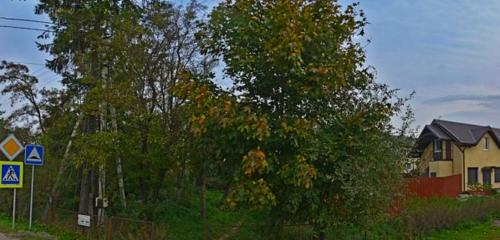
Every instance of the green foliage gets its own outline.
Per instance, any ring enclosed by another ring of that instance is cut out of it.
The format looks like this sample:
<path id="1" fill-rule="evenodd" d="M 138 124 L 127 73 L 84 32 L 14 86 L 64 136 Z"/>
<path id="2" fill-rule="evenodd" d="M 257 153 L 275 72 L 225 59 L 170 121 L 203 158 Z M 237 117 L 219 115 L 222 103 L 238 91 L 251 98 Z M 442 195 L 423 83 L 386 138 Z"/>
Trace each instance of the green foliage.
<path id="1" fill-rule="evenodd" d="M 475 222 L 467 224 L 464 224 L 458 227 L 451 229 L 440 231 L 429 236 L 424 239 L 431 240 L 463 240 L 476 239 L 480 240 L 497 239 L 500 235 L 500 228 L 494 225 L 491 220 L 481 222 Z"/>
<path id="2" fill-rule="evenodd" d="M 48 233 L 52 236 L 54 236 L 61 240 L 74 240 L 85 239 L 84 237 L 60 226 L 59 227 L 55 226 L 48 227 L 48 226 L 35 222 L 32 227 L 31 231 L 36 233 L 39 232 Z M 5 214 L 0 213 L 0 229 L 4 232 L 14 235 L 16 239 L 20 238 L 21 239 L 38 239 L 33 237 L 33 235 L 31 235 L 24 237 L 22 233 L 18 235 L 15 233 L 17 232 L 29 231 L 29 226 L 27 222 L 22 220 L 16 220 L 16 227 L 14 231 L 12 228 L 12 218 Z M 44 237 L 40 237 L 40 239 L 47 239 Z"/>
<path id="3" fill-rule="evenodd" d="M 52 54 L 46 66 L 63 76 L 63 88 L 39 91 L 26 66 L 3 64 L 10 71 L 0 80 L 11 85 L 5 91 L 28 100 L 29 104 L 18 112 L 31 116 L 39 108 L 38 120 L 41 131 L 24 131 L 26 141 L 36 140 L 47 146 L 47 167 L 39 173 L 44 180 L 38 194 L 51 201 L 60 194 L 58 205 L 95 213 L 92 199 L 97 196 L 98 183 L 111 204 L 106 214 L 169 222 L 175 237 L 184 237 L 182 233 L 194 228 L 199 236 L 204 223 L 215 221 L 224 223 L 213 229 L 223 229 L 227 224 L 248 221 L 237 214 L 262 213 L 258 220 L 268 224 L 277 235 L 284 225 L 308 223 L 308 227 L 291 231 L 303 231 L 317 236 L 333 226 L 373 223 L 384 217 L 399 188 L 401 165 L 412 142 L 406 138 L 412 116 L 410 111 L 403 115 L 403 129 L 397 130 L 390 121 L 400 113 L 407 99 L 398 98 L 396 91 L 376 82 L 374 70 L 365 63 L 365 53 L 359 41 L 368 22 L 356 3 L 342 7 L 337 1 L 278 0 L 268 1 L 245 0 L 225 1 L 215 7 L 208 19 L 203 18 L 204 7 L 195 1 L 180 7 L 164 1 L 72 0 L 41 0 L 36 9 L 37 14 L 47 14 L 53 23 L 51 31 L 40 35 L 39 49 Z M 226 90 L 217 85 L 212 70 L 216 60 L 224 61 L 224 73 L 234 83 L 234 88 Z M 184 214 L 178 209 L 191 209 Z M 200 197 L 192 197 L 198 190 Z"/>
<path id="4" fill-rule="evenodd" d="M 190 86 L 191 102 L 196 113 L 191 120 L 192 133 L 199 139 L 235 138 L 237 142 L 229 148 L 227 142 L 218 140 L 211 142 L 212 148 L 225 153 L 214 161 L 233 169 L 231 194 L 227 200 L 231 205 L 272 206 L 271 217 L 274 224 L 310 222 L 316 225 L 318 231 L 332 225 L 349 222 L 366 222 L 378 214 L 386 211 L 395 194 L 399 184 L 403 145 L 392 135 L 395 131 L 390 122 L 391 118 L 400 112 L 404 99 L 398 99 L 395 91 L 374 82 L 374 74 L 364 63 L 365 57 L 363 49 L 354 39 L 362 34 L 366 23 L 363 12 L 355 4 L 346 6 L 344 11 L 338 3 L 330 1 L 259 1 L 242 0 L 222 2 L 211 14 L 210 21 L 204 25 L 202 39 L 204 51 L 223 60 L 226 65 L 224 71 L 234 82 L 234 90 L 227 92 L 208 91 L 206 87 Z M 234 110 L 223 109 L 224 103 L 229 101 Z"/>
<path id="5" fill-rule="evenodd" d="M 469 184 L 468 187 L 470 192 L 483 192 L 488 194 L 492 191 L 492 187 L 491 184 L 486 184 L 477 183 L 473 184 Z"/>

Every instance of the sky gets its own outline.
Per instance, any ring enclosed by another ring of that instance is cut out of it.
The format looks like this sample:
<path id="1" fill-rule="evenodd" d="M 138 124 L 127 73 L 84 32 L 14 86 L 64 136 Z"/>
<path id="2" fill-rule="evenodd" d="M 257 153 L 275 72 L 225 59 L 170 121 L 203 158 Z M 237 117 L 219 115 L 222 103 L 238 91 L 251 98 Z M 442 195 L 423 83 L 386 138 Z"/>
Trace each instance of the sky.
<path id="1" fill-rule="evenodd" d="M 400 89 L 399 94 L 404 97 L 415 90 L 416 94 L 410 103 L 414 110 L 416 117 L 415 127 L 428 124 L 435 118 L 473 123 L 500 127 L 500 13 L 500 1 L 488 0 L 481 1 L 451 0 L 421 0 L 417 1 L 405 0 L 359 0 L 360 6 L 365 12 L 370 23 L 366 28 L 366 35 L 371 42 L 366 46 L 367 56 L 367 64 L 374 66 L 377 72 L 377 81 L 388 84 L 393 88 Z M 59 86 L 57 75 L 51 72 L 42 65 L 48 55 L 37 50 L 35 43 L 38 32 L 10 29 L 0 27 L 0 59 L 26 63 L 40 79 L 42 86 L 55 87 Z M 37 1 L 0 0 L 0 17 L 10 17 L 48 20 L 45 16 L 35 15 L 33 9 Z M 43 27 L 43 24 L 15 22 L 0 19 L 0 26 L 7 25 L 34 27 Z M 5 96 L 0 98 L 3 107 L 9 104 Z M 201 1 L 213 5 L 217 0 Z M 340 0 L 342 4 L 350 3 L 350 0 Z"/>

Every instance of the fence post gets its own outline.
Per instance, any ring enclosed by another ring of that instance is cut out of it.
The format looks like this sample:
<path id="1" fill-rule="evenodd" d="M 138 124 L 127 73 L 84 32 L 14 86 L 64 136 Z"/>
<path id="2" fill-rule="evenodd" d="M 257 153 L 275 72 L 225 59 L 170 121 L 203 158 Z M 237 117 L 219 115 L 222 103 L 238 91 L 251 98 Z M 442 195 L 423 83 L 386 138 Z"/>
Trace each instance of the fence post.
<path id="1" fill-rule="evenodd" d="M 204 240 L 208 240 L 208 232 L 207 225 L 204 221 L 202 224 L 203 224 L 203 238 Z"/>
<path id="2" fill-rule="evenodd" d="M 108 240 L 112 240 L 112 227 L 113 229 L 112 222 L 112 217 L 111 217 L 107 219 L 106 230 L 106 234 L 105 232 L 106 238 Z"/>
<path id="3" fill-rule="evenodd" d="M 153 222 L 151 222 L 151 229 L 149 239 L 152 239 L 150 240 L 154 239 L 154 229 L 155 227 Z"/>

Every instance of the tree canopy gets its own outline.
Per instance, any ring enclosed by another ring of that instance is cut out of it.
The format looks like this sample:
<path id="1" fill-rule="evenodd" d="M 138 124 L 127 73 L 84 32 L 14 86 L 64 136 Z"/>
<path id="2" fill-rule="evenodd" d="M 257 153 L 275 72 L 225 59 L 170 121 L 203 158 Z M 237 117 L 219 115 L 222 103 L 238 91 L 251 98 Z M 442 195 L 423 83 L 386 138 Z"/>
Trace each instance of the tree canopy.
<path id="1" fill-rule="evenodd" d="M 2 93 L 11 95 L 13 102 L 24 102 L 9 120 L 14 124 L 21 115 L 37 123 L 38 129 L 31 129 L 27 138 L 35 139 L 48 147 L 48 167 L 42 174 L 54 173 L 55 177 L 44 181 L 43 194 L 48 215 L 54 205 L 76 201 L 80 213 L 97 214 L 101 220 L 107 214 L 121 214 L 155 220 L 155 212 L 167 201 L 183 201 L 193 189 L 199 193 L 201 221 L 206 220 L 206 189 L 223 192 L 220 208 L 264 209 L 268 211 L 269 225 L 279 230 L 284 224 L 311 223 L 320 235 L 329 227 L 341 224 L 366 224 L 375 217 L 385 213 L 400 188 L 401 168 L 412 142 L 403 140 L 412 118 L 411 111 L 403 112 L 407 99 L 399 97 L 397 91 L 377 81 L 374 68 L 366 64 L 364 30 L 368 22 L 358 4 L 342 5 L 336 1 L 324 0 L 226 0 L 214 7 L 208 16 L 204 6 L 194 0 L 183 6 L 164 1 L 79 0 L 61 1 L 41 0 L 35 13 L 48 15 L 53 24 L 50 31 L 39 36 L 38 48 L 51 54 L 46 66 L 63 77 L 61 89 L 40 89 L 37 78 L 31 75 L 27 66 L 6 62 L 0 64 Z M 92 198 L 109 198 L 113 204 L 107 209 L 94 207 Z M 403 114 L 403 129 L 398 131 L 392 121 Z M 231 86 L 218 85 L 220 72 L 231 81 Z"/>

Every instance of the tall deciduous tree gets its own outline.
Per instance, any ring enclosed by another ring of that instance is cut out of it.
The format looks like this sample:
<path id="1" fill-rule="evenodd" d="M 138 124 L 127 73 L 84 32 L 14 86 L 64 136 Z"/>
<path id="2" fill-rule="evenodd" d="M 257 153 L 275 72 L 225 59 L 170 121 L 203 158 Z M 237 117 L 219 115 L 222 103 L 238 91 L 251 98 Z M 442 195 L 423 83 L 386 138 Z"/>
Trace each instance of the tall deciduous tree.
<path id="1" fill-rule="evenodd" d="M 48 51 L 53 57 L 48 64 L 51 69 L 63 75 L 63 85 L 75 100 L 75 107 L 83 117 L 80 131 L 76 138 L 73 154 L 68 156 L 79 170 L 80 207 L 82 212 L 92 213 L 91 199 L 95 194 L 94 187 L 95 175 L 99 175 L 99 192 L 108 192 L 110 196 L 121 198 L 122 206 L 126 205 L 126 193 L 136 203 L 140 200 L 148 218 L 153 216 L 154 204 L 165 198 L 165 183 L 168 177 L 174 175 L 177 182 L 177 195 L 181 196 L 188 169 L 189 154 L 186 150 L 186 114 L 177 108 L 185 99 L 174 97 L 173 90 L 184 72 L 196 75 L 208 74 L 212 66 L 211 60 L 201 55 L 195 35 L 198 31 L 198 22 L 203 6 L 194 1 L 184 7 L 156 0 L 138 2 L 134 1 L 101 0 L 89 1 L 41 1 L 37 8 L 37 13 L 48 14 L 54 24 L 52 32 L 42 35 L 42 39 L 52 33 L 54 42 L 39 45 L 41 50 Z M 101 184 L 106 180 L 117 184 L 117 192 L 113 184 Z M 113 165 L 116 170 L 114 174 L 108 171 Z"/>
<path id="2" fill-rule="evenodd" d="M 228 200 L 232 204 L 242 203 L 271 207 L 271 219 L 274 226 L 280 226 L 288 222 L 308 222 L 314 224 L 320 234 L 327 226 L 349 222 L 363 221 L 386 210 L 399 181 L 400 157 L 395 148 L 391 118 L 400 111 L 404 99 L 398 99 L 395 91 L 375 82 L 373 71 L 365 65 L 365 52 L 358 41 L 364 33 L 363 29 L 367 22 L 362 11 L 354 4 L 342 7 L 335 1 L 236 0 L 223 2 L 214 10 L 202 36 L 206 52 L 220 58 L 226 65 L 224 71 L 234 82 L 233 101 L 245 116 L 253 116 L 265 123 L 261 128 L 252 128 L 254 123 L 241 121 L 233 125 L 213 113 L 217 111 L 208 107 L 193 118 L 192 129 L 210 134 L 209 123 L 215 121 L 214 130 L 226 129 L 226 139 L 234 132 L 246 133 L 248 137 L 236 140 L 240 147 L 229 149 L 227 145 L 214 146 L 217 151 L 226 150 L 226 155 L 221 157 L 225 162 L 238 161 L 239 173 L 233 176 L 233 190 Z M 197 96 L 191 101 L 199 110 L 203 109 L 203 97 Z M 260 129 L 267 133 L 261 137 L 252 139 L 256 133 Z M 235 157 L 234 151 L 240 151 L 239 157 Z"/>
<path id="3" fill-rule="evenodd" d="M 39 130 L 43 133 L 45 133 L 44 118 L 43 110 L 41 105 L 42 93 L 37 87 L 38 79 L 29 73 L 29 69 L 25 65 L 13 63 L 13 62 L 2 61 L 0 64 L 0 70 L 6 71 L 0 75 L 0 83 L 5 85 L 1 92 L 4 95 L 10 95 L 11 101 L 11 107 L 19 103 L 25 102 L 25 104 L 11 114 L 11 118 L 14 120 L 18 120 L 23 118 L 28 121 L 28 127 L 31 125 L 38 125 L 39 127 L 32 130 Z M 37 124 L 32 123 L 32 119 L 36 119 Z"/>

